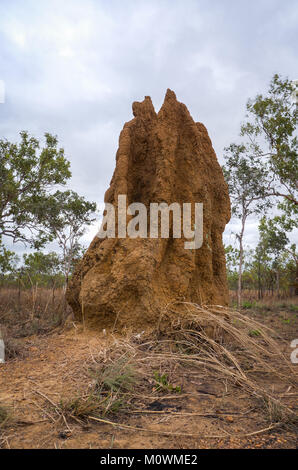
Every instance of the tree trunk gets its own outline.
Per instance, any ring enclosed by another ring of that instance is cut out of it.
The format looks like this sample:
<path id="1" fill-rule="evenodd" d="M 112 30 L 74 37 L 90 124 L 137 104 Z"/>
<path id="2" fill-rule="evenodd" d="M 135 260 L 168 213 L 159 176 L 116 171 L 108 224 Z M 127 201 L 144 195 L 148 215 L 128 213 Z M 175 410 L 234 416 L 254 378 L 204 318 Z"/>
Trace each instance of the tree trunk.
<path id="1" fill-rule="evenodd" d="M 258 259 L 258 299 L 259 301 L 262 297 L 262 293 L 261 278 L 261 266 L 260 259 Z"/>
<path id="2" fill-rule="evenodd" d="M 20 313 L 21 305 L 21 281 L 19 276 L 18 281 L 18 310 Z"/>
<path id="3" fill-rule="evenodd" d="M 55 284 L 56 284 L 53 278 L 52 280 L 52 305 L 54 308 L 55 300 Z"/>
<path id="4" fill-rule="evenodd" d="M 280 298 L 280 273 L 279 269 L 277 269 L 276 274 L 276 285 L 277 293 L 277 297 Z"/>
<path id="5" fill-rule="evenodd" d="M 243 239 L 245 224 L 246 220 L 246 216 L 242 216 L 242 226 L 241 231 L 239 236 L 238 234 L 239 244 L 239 260 L 238 281 L 237 301 L 237 305 L 239 309 L 241 306 L 242 283 L 242 275 L 243 255 Z"/>

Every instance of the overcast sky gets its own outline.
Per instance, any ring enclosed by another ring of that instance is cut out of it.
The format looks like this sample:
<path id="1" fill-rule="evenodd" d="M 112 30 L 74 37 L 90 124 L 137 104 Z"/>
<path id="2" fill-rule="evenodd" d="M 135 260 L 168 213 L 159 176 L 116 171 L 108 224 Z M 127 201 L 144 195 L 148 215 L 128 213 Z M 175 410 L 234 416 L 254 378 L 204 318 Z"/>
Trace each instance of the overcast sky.
<path id="1" fill-rule="evenodd" d="M 26 130 L 40 138 L 46 131 L 57 135 L 70 162 L 73 174 L 70 187 L 91 200 L 101 203 L 114 169 L 119 134 L 125 122 L 132 119 L 131 103 L 151 95 L 156 111 L 160 108 L 167 88 L 174 89 L 178 99 L 186 104 L 195 121 L 201 121 L 206 125 L 219 160 L 222 164 L 223 148 L 237 138 L 240 123 L 244 117 L 246 100 L 265 90 L 273 74 L 277 72 L 292 79 L 298 78 L 297 64 L 298 24 L 298 0 L 254 0 L 250 2 L 239 0 L 172 0 L 122 1 L 104 0 L 0 0 L 0 79 L 4 80 L 6 89 L 5 103 L 0 105 L 0 137 L 15 141 L 20 130 Z M 257 241 L 256 224 L 252 219 L 247 228 L 246 244 L 253 244 Z M 233 222 L 226 228 L 225 243 L 232 241 L 230 232 L 237 228 Z"/>

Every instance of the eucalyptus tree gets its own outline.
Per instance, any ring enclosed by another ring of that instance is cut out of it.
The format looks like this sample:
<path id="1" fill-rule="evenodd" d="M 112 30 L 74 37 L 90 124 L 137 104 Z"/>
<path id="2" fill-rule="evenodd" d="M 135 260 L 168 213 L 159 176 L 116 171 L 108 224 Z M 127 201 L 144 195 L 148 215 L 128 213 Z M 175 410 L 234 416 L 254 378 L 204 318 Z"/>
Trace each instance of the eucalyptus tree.
<path id="1" fill-rule="evenodd" d="M 293 86 L 289 79 L 283 79 L 276 73 L 270 83 L 268 91 L 265 95 L 260 94 L 248 101 L 246 120 L 241 126 L 240 135 L 242 143 L 233 143 L 225 149 L 225 161 L 224 172 L 229 188 L 232 205 L 232 214 L 241 221 L 241 227 L 237 237 L 239 245 L 238 292 L 238 305 L 241 306 L 241 288 L 243 256 L 243 240 L 247 218 L 254 215 L 258 218 L 263 211 L 268 211 L 276 200 L 276 207 L 280 210 L 285 223 L 292 225 L 296 223 L 297 205 L 298 164 L 297 153 L 298 148 L 297 133 L 297 122 L 298 118 L 297 107 L 292 98 Z"/>
<path id="2" fill-rule="evenodd" d="M 285 256 L 295 264 L 296 268 L 296 278 L 298 273 L 298 257 L 296 245 L 294 243 L 290 244 L 290 242 L 287 231 L 284 229 L 290 229 L 292 225 L 285 218 L 278 216 L 271 219 L 264 217 L 261 219 L 259 227 L 260 239 L 259 245 L 262 246 L 264 251 L 273 258 L 272 267 L 276 274 L 276 286 L 278 295 L 279 295 L 280 281 L 280 269 L 283 262 L 284 262 Z"/>
<path id="3" fill-rule="evenodd" d="M 56 241 L 62 253 L 62 269 L 65 276 L 66 286 L 75 260 L 82 251 L 80 240 L 87 228 L 95 221 L 96 203 L 88 201 L 83 197 L 71 190 L 63 191 L 57 191 L 40 204 L 37 212 L 38 214 L 37 218 L 39 223 L 42 227 L 39 238 L 43 244 L 43 237 L 50 241 Z"/>
<path id="4" fill-rule="evenodd" d="M 45 134 L 45 143 L 42 148 L 37 139 L 22 131 L 20 135 L 20 143 L 14 143 L 1 139 L 0 144 L 0 240 L 5 236 L 10 238 L 15 242 L 20 241 L 33 246 L 36 242 L 35 233 L 41 228 L 37 226 L 37 211 L 41 205 L 48 201 L 49 195 L 58 187 L 65 184 L 71 175 L 69 161 L 65 158 L 63 149 L 58 147 L 58 138 L 48 133 Z"/>
<path id="5" fill-rule="evenodd" d="M 223 170 L 229 189 L 232 206 L 232 216 L 240 220 L 241 224 L 239 233 L 235 234 L 239 245 L 238 286 L 237 293 L 237 303 L 240 308 L 241 304 L 242 280 L 244 247 L 244 239 L 245 229 L 248 217 L 254 214 L 260 214 L 271 205 L 271 201 L 266 199 L 266 191 L 268 183 L 268 172 L 264 170 L 262 164 L 247 153 L 246 147 L 243 145 L 231 144 L 225 151 L 225 157 L 226 163 Z"/>
<path id="6" fill-rule="evenodd" d="M 240 135 L 246 140 L 245 144 L 247 151 L 256 159 L 261 162 L 269 173 L 270 177 L 268 181 L 267 194 L 269 195 L 280 197 L 291 203 L 289 207 L 298 206 L 297 190 L 298 188 L 298 142 L 297 135 L 298 113 L 298 108 L 296 103 L 293 99 L 293 83 L 287 78 L 283 79 L 276 73 L 270 81 L 268 92 L 264 95 L 260 94 L 253 99 L 250 99 L 247 104 L 247 110 L 246 121 L 242 124 Z"/>

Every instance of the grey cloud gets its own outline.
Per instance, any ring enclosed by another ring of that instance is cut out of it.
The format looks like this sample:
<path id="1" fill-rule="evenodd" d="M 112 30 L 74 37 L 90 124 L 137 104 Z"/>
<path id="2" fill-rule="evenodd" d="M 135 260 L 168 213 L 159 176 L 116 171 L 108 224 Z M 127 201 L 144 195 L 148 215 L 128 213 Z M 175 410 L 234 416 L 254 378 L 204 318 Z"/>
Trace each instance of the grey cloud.
<path id="1" fill-rule="evenodd" d="M 265 89 L 274 72 L 296 78 L 297 72 L 296 48 L 298 40 L 297 26 L 298 6 L 296 1 L 262 0 L 258 2 L 190 0 L 183 2 L 178 0 L 148 1 L 48 0 L 38 1 L 2 0 L 0 6 L 0 79 L 5 79 L 7 92 L 6 103 L 0 106 L 0 137 L 16 140 L 20 130 L 25 129 L 39 137 L 47 130 L 57 135 L 71 162 L 73 175 L 71 185 L 77 191 L 90 199 L 100 202 L 112 176 L 119 134 L 124 123 L 132 118 L 131 103 L 150 94 L 156 109 L 160 108 L 167 87 L 174 89 L 179 100 L 186 104 L 195 120 L 203 122 L 208 130 L 219 159 L 222 163 L 223 148 L 237 138 L 240 121 L 244 118 L 245 104 L 248 98 Z M 247 234 L 246 241 L 253 244 L 256 240 L 255 226 Z M 234 221 L 227 229 L 225 237 L 229 237 Z"/>

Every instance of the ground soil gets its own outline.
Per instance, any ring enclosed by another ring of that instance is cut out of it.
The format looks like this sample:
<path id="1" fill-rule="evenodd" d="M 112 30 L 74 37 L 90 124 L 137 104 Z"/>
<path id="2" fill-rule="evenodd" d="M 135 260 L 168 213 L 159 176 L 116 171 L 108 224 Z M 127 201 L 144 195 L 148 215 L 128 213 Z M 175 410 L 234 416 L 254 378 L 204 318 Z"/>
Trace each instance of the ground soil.
<path id="1" fill-rule="evenodd" d="M 19 357 L 0 365 L 0 405 L 9 407 L 12 419 L 0 432 L 0 447 L 5 448 L 200 448 L 295 448 L 297 444 L 297 435 L 293 426 L 266 430 L 271 424 L 262 407 L 239 387 L 231 387 L 228 383 L 216 381 L 204 371 L 177 368 L 175 381 L 183 387 L 180 394 L 166 394 L 155 391 L 137 405 L 136 410 L 105 416 L 107 420 L 118 424 L 114 425 L 88 420 L 82 423 L 60 419 L 55 413 L 52 403 L 56 404 L 63 400 L 75 397 L 92 385 L 92 378 L 88 375 L 86 367 L 99 352 L 104 353 L 111 340 L 105 335 L 83 330 L 82 326 L 69 322 L 67 326 L 46 336 L 33 336 L 21 339 L 26 357 Z M 247 314 L 272 327 L 288 342 L 280 344 L 289 359 L 291 352 L 290 342 L 297 337 L 297 310 L 286 306 L 274 309 L 254 308 L 246 310 Z M 297 393 L 281 382 L 276 381 L 270 385 L 287 405 L 293 409 L 297 406 Z M 137 429 L 120 428 L 121 424 Z M 251 434 L 261 430 L 260 434 Z"/>

